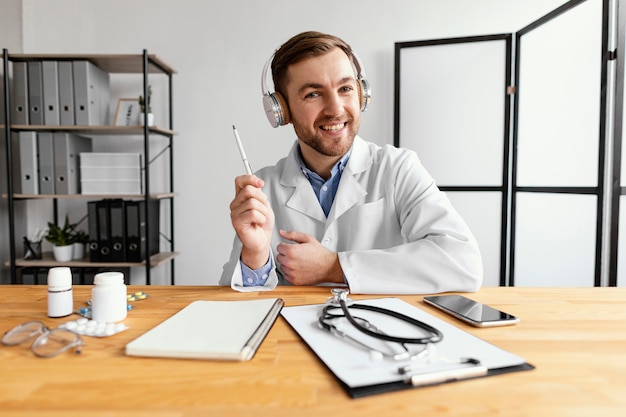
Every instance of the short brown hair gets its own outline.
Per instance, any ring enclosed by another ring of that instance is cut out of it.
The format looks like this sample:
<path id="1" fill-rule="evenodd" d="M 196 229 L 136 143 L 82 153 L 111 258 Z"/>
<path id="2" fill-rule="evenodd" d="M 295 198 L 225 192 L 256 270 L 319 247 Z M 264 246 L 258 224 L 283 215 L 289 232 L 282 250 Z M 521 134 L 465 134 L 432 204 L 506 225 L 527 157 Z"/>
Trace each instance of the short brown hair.
<path id="1" fill-rule="evenodd" d="M 286 100 L 287 71 L 289 66 L 308 58 L 325 55 L 330 52 L 335 48 L 339 48 L 344 51 L 354 65 L 352 50 L 350 46 L 343 40 L 335 36 L 314 31 L 307 31 L 294 36 L 282 45 L 275 53 L 271 64 L 272 76 L 275 90 L 281 94 Z"/>

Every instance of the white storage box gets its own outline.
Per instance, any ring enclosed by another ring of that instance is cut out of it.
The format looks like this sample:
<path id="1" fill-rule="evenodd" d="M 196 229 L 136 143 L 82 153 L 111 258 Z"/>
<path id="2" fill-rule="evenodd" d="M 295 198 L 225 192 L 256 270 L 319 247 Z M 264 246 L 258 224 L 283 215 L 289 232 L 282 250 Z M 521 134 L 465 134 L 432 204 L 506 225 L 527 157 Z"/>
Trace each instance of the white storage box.
<path id="1" fill-rule="evenodd" d="M 142 155 L 138 153 L 98 153 L 90 152 L 80 154 L 80 168 L 81 190 L 81 194 L 142 194 Z"/>
<path id="2" fill-rule="evenodd" d="M 80 154 L 80 163 L 81 167 L 85 166 L 94 167 L 141 167 L 141 153 L 107 153 L 87 152 Z"/>
<path id="3" fill-rule="evenodd" d="M 107 194 L 118 195 L 123 195 L 127 194 L 132 195 L 138 195 L 142 194 L 142 186 L 141 181 L 108 180 L 81 180 L 81 193 L 85 195 Z"/>
<path id="4" fill-rule="evenodd" d="M 139 167 L 101 167 L 83 166 L 80 173 L 82 181 L 100 181 L 104 180 L 123 181 L 136 181 L 141 179 L 141 171 Z"/>

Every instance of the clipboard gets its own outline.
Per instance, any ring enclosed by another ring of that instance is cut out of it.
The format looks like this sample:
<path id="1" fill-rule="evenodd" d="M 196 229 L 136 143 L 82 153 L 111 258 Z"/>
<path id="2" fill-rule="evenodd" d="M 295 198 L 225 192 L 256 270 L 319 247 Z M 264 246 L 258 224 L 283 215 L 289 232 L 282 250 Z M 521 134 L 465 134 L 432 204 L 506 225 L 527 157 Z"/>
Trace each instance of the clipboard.
<path id="1" fill-rule="evenodd" d="M 440 359 L 418 363 L 412 371 L 407 374 L 402 374 L 398 371 L 400 367 L 416 363 L 409 361 L 396 361 L 388 359 L 373 360 L 372 355 L 361 346 L 357 346 L 318 327 L 318 318 L 324 304 L 284 307 L 280 313 L 336 378 L 348 395 L 354 399 L 376 394 L 453 382 L 507 373 L 535 369 L 525 359 L 491 344 L 465 331 L 431 315 L 415 306 L 397 298 L 384 298 L 372 300 L 359 300 L 358 304 L 366 304 L 388 309 L 422 321 L 440 330 L 444 336 L 442 341 L 430 346 Z M 413 336 L 419 329 L 385 315 L 358 310 L 353 314 L 368 320 L 390 335 Z M 457 360 L 463 358 L 474 358 L 479 363 L 462 363 Z M 424 350 L 424 346 L 412 345 L 411 349 Z M 381 349 L 390 347 L 381 345 Z"/>

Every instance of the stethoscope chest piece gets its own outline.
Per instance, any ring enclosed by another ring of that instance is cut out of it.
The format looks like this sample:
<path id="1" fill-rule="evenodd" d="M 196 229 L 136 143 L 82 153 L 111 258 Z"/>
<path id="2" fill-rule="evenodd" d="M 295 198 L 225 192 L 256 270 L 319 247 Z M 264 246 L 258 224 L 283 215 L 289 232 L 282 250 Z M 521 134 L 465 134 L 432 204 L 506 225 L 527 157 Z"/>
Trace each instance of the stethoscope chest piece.
<path id="1" fill-rule="evenodd" d="M 332 296 L 327 298 L 326 303 L 333 306 L 341 307 L 342 300 L 346 305 L 350 306 L 354 303 L 352 299 L 348 297 L 350 291 L 346 288 L 332 288 L 331 291 Z"/>

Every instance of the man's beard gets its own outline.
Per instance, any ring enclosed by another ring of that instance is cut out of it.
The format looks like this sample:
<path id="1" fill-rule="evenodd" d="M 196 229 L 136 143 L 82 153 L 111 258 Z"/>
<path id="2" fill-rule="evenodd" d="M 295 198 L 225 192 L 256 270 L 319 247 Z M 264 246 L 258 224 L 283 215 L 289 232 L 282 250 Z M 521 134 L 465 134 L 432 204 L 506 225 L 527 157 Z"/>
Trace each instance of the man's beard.
<path id="1" fill-rule="evenodd" d="M 349 118 L 346 122 L 348 130 L 348 141 L 341 140 L 339 141 L 326 141 L 322 138 L 321 133 L 317 133 L 310 134 L 306 128 L 302 127 L 297 120 L 291 120 L 296 134 L 301 141 L 319 153 L 325 156 L 334 157 L 343 156 L 351 147 L 358 130 L 359 125 L 358 120 L 355 124 L 353 118 Z M 324 123 L 315 122 L 316 127 L 317 126 Z M 333 121 L 332 120 L 325 122 L 329 124 Z"/>

